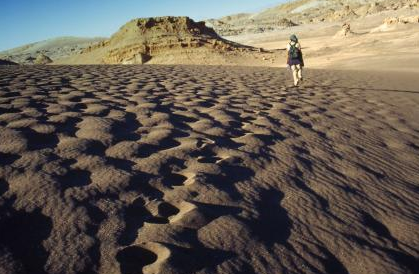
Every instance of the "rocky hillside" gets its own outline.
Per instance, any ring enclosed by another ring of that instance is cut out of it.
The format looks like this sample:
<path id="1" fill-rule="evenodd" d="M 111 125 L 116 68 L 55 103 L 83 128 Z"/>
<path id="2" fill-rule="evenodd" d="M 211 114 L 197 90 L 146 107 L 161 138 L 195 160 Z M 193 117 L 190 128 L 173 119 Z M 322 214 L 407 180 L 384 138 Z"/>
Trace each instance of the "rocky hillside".
<path id="1" fill-rule="evenodd" d="M 221 38 L 212 28 L 206 27 L 204 22 L 195 22 L 191 19 L 187 17 L 157 17 L 153 18 L 144 18 L 132 20 L 124 25 L 109 39 L 88 47 L 83 50 L 81 54 L 62 60 L 60 60 L 56 63 L 78 64 L 82 63 L 93 64 L 129 64 L 156 63 L 193 63 L 198 60 L 205 63 L 205 59 L 211 62 L 217 59 L 228 59 L 228 55 L 233 55 L 237 53 L 255 52 L 256 49 L 238 44 Z M 226 55 L 222 57 L 219 55 Z"/>
<path id="2" fill-rule="evenodd" d="M 282 30 L 286 32 L 291 27 L 323 22 L 334 22 L 340 24 L 376 14 L 394 11 L 412 10 L 419 7 L 419 0 L 296 0 L 254 13 L 242 13 L 228 16 L 218 19 L 211 19 L 204 22 L 195 22 L 187 17 L 166 17 L 135 19 L 122 26 L 120 30 L 110 38 L 88 38 L 64 37 L 42 41 L 6 51 L 0 52 L 0 58 L 22 64 L 36 64 L 42 56 L 41 63 L 49 63 L 49 59 L 58 64 L 113 64 L 117 63 L 132 64 L 142 63 L 187 64 L 237 64 L 236 55 L 252 55 L 255 49 L 228 41 L 221 37 L 245 44 L 255 44 L 243 39 L 237 39 L 242 36 L 275 33 Z M 380 27 L 377 31 L 388 30 L 394 28 L 395 24 L 387 24 Z M 265 60 L 272 60 L 271 56 L 261 56 Z"/>
<path id="3" fill-rule="evenodd" d="M 212 26 L 216 32 L 223 36 L 230 36 L 250 33 L 251 34 L 283 29 L 289 27 L 311 23 L 326 22 L 342 22 L 366 16 L 388 10 L 408 9 L 409 8 L 419 7 L 419 0 L 296 0 L 270 8 L 254 14 L 239 14 L 225 17 L 218 19 L 212 19 L 207 21 L 208 25 Z"/>
<path id="4" fill-rule="evenodd" d="M 4 51 L 0 52 L 0 58 L 10 60 L 22 64 L 33 64 L 38 56 L 46 56 L 51 59 L 54 60 L 70 56 L 81 52 L 81 50 L 95 43 L 105 40 L 105 38 L 90 38 L 68 37 L 61 37 L 47 40 L 33 43 L 19 47 Z"/>
<path id="5" fill-rule="evenodd" d="M 7 60 L 0 59 L 0 65 L 18 65 L 17 63 Z"/>

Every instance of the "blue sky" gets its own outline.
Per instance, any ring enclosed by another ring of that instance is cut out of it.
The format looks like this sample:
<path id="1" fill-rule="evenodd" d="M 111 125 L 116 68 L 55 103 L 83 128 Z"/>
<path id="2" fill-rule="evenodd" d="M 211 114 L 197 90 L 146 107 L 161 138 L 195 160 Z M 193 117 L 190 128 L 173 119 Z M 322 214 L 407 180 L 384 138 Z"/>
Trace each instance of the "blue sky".
<path id="1" fill-rule="evenodd" d="M 220 17 L 226 15 L 242 12 L 253 12 L 286 1 L 283 0 L 155 0 L 0 0 L 0 51 L 30 43 L 60 36 L 96 37 L 101 36 L 107 37 L 116 31 L 125 23 L 131 19 L 139 17 L 148 17 L 170 15 L 178 16 L 185 15 L 197 20 Z"/>

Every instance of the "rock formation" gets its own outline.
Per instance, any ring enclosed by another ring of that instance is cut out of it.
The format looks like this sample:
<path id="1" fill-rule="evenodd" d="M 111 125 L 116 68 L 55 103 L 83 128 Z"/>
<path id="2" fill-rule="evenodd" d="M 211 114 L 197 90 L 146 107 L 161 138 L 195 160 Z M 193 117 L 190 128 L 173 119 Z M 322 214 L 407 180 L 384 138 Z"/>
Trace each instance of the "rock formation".
<path id="1" fill-rule="evenodd" d="M 354 10 L 348 5 L 345 5 L 343 9 L 336 11 L 332 14 L 327 17 L 328 19 L 328 21 L 332 21 L 345 20 L 357 18 L 358 16 Z"/>
<path id="2" fill-rule="evenodd" d="M 419 14 L 418 16 L 398 17 L 394 17 L 386 18 L 383 23 L 383 24 L 371 30 L 372 33 L 376 32 L 380 32 L 391 31 L 396 29 L 401 26 L 409 24 L 415 24 L 419 23 Z"/>
<path id="3" fill-rule="evenodd" d="M 291 27 L 299 25 L 291 20 L 282 16 L 278 17 L 266 18 L 261 19 L 250 17 L 250 15 L 244 14 L 240 14 L 240 15 L 224 17 L 218 20 L 214 19 L 209 20 L 205 21 L 216 30 L 216 32 L 223 36 L 231 36 L 249 33 L 258 33 L 277 30 Z"/>
<path id="4" fill-rule="evenodd" d="M 345 22 L 370 15 L 376 14 L 387 11 L 392 11 L 402 9 L 408 9 L 417 8 L 419 4 L 419 0 L 317 0 L 293 0 L 254 14 L 241 14 L 228 16 L 218 19 L 211 19 L 206 22 L 212 25 L 217 33 L 223 36 L 231 36 L 271 31 L 293 26 L 293 24 L 278 24 L 278 21 L 284 21 L 288 20 L 294 24 L 301 25 L 309 23 L 330 22 Z"/>
<path id="5" fill-rule="evenodd" d="M 282 27 L 291 27 L 299 25 L 295 23 L 291 20 L 284 18 L 283 18 L 278 21 L 278 25 Z"/>
<path id="6" fill-rule="evenodd" d="M 34 61 L 34 64 L 39 65 L 43 65 L 48 64 L 53 62 L 53 60 L 47 56 L 43 54 L 38 54 L 38 55 Z"/>
<path id="7" fill-rule="evenodd" d="M 85 58 L 90 59 L 92 63 L 117 64 L 142 64 L 147 62 L 157 56 L 166 55 L 173 53 L 171 57 L 184 53 L 193 54 L 198 51 L 202 52 L 204 50 L 217 52 L 248 51 L 256 51 L 256 49 L 238 44 L 221 38 L 213 29 L 206 26 L 204 22 L 195 22 L 191 19 L 187 17 L 156 17 L 154 18 L 144 18 L 132 20 L 123 26 L 109 39 L 91 46 L 82 51 L 80 58 Z"/>
<path id="8" fill-rule="evenodd" d="M 336 33 L 334 37 L 336 38 L 343 37 L 348 37 L 354 34 L 351 30 L 350 24 L 348 23 L 344 23 L 342 26 L 341 30 L 340 30 Z"/>

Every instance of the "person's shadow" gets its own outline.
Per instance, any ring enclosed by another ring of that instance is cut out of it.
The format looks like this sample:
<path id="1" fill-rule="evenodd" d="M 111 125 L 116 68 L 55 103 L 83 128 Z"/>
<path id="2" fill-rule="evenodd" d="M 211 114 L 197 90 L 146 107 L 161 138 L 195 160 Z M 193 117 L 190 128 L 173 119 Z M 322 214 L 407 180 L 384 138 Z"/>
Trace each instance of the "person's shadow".
<path id="1" fill-rule="evenodd" d="M 282 199 L 284 198 L 284 194 L 278 190 L 272 189 L 265 189 L 260 191 L 260 199 L 255 204 L 256 210 L 261 213 L 257 218 L 246 221 L 256 237 L 270 247 L 276 243 L 285 245 L 291 233 L 292 224 L 287 212 L 280 204 Z"/>

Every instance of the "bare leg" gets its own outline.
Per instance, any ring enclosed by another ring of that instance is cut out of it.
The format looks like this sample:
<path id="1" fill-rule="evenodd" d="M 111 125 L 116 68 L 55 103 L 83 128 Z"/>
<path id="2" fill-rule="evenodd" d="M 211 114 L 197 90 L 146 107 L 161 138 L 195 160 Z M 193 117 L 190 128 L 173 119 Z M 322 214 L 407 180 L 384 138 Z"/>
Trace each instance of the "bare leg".
<path id="1" fill-rule="evenodd" d="M 298 73 L 297 74 L 299 81 L 302 81 L 303 79 L 302 73 L 303 67 L 302 69 L 301 65 L 297 65 L 298 69 Z"/>
<path id="2" fill-rule="evenodd" d="M 295 86 L 297 86 L 299 81 L 298 75 L 299 71 L 298 67 L 296 66 L 298 65 L 292 65 L 291 68 L 293 73 L 294 85 Z"/>

